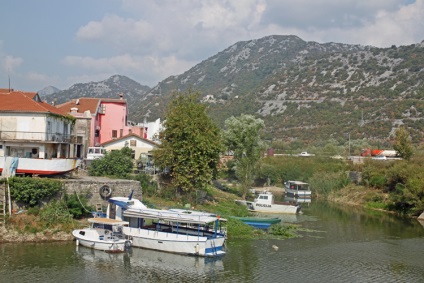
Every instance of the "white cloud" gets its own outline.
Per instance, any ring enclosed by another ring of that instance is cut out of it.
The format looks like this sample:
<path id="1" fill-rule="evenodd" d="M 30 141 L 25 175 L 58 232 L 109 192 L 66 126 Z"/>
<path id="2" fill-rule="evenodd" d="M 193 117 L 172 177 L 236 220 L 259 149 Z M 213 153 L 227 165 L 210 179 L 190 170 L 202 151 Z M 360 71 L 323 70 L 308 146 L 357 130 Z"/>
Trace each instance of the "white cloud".
<path id="1" fill-rule="evenodd" d="M 63 65 L 84 69 L 89 73 L 95 73 L 100 72 L 108 75 L 103 77 L 103 79 L 114 74 L 119 74 L 126 75 L 140 82 L 153 86 L 166 77 L 184 72 L 196 63 L 192 61 L 187 61 L 179 59 L 174 56 L 163 57 L 151 56 L 133 56 L 128 54 L 106 58 L 99 58 L 72 56 L 67 56 L 63 61 Z M 85 75 L 82 77 L 93 77 L 90 75 Z"/>
<path id="2" fill-rule="evenodd" d="M 171 75 L 178 75 L 196 64 L 221 51 L 238 41 L 255 39 L 274 34 L 289 35 L 296 35 L 307 41 L 348 43 L 386 47 L 393 45 L 405 45 L 420 42 L 424 39 L 424 0 L 369 0 L 365 1 L 351 0 L 199 0 L 122 0 L 110 6 L 106 3 L 97 9 L 96 15 L 90 18 L 89 13 L 71 18 L 76 22 L 56 23 L 63 37 L 50 40 L 39 41 L 34 49 L 40 53 L 25 54 L 22 48 L 15 48 L 12 41 L 7 48 L 17 53 L 11 54 L 2 53 L 2 44 L 0 40 L 0 72 L 7 69 L 18 72 L 22 80 L 46 82 L 48 86 L 57 83 L 61 85 L 105 79 L 110 75 L 119 74 L 126 75 L 142 83 L 152 86 Z M 39 64 L 41 56 L 33 61 L 31 56 L 43 55 L 47 64 Z M 47 50 L 52 51 L 52 40 L 55 44 L 54 50 L 62 54 L 43 54 Z M 45 30 L 44 34 L 55 34 L 54 31 Z M 22 30 L 33 33 L 30 26 Z M 54 58 L 63 58 L 61 62 L 56 62 Z M 21 33 L 20 37 L 31 37 Z M 71 41 L 72 36 L 77 40 Z M 67 34 L 72 30 L 73 34 Z"/>

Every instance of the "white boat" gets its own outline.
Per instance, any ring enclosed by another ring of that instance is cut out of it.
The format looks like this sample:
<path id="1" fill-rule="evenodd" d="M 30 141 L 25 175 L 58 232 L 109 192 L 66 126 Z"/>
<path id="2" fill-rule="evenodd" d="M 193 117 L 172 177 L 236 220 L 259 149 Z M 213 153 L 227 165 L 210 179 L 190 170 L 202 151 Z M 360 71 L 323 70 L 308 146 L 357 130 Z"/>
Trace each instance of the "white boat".
<path id="1" fill-rule="evenodd" d="M 302 198 L 310 198 L 312 194 L 310 189 L 309 188 L 309 184 L 304 182 L 298 181 L 289 181 L 285 182 L 285 190 L 287 195 Z"/>
<path id="2" fill-rule="evenodd" d="M 55 175 L 67 173 L 76 169 L 80 165 L 81 161 L 80 159 L 64 158 L 59 158 L 45 159 L 13 157 L 7 156 L 9 157 L 0 157 L 0 172 L 6 171 L 10 170 L 10 165 L 15 166 L 15 174 L 44 175 Z"/>
<path id="3" fill-rule="evenodd" d="M 76 240 L 77 246 L 80 245 L 94 249 L 101 250 L 108 252 L 123 252 L 127 248 L 131 246 L 131 242 L 127 238 L 122 232 L 122 228 L 129 224 L 128 222 L 105 218 L 92 218 L 88 219 L 90 224 L 90 228 L 78 229 L 74 230 L 72 233 Z"/>
<path id="4" fill-rule="evenodd" d="M 264 192 L 259 194 L 257 198 L 253 202 L 249 201 L 246 201 L 246 204 L 249 210 L 256 212 L 267 213 L 274 213 L 293 214 L 300 213 L 301 208 L 299 204 L 294 205 L 290 203 L 282 202 L 278 202 L 274 201 L 274 195 L 270 192 Z"/>
<path id="5" fill-rule="evenodd" d="M 215 256 L 224 255 L 223 247 L 226 239 L 226 235 L 225 230 L 221 228 L 221 222 L 226 220 L 216 215 L 198 212 L 194 213 L 188 213 L 180 211 L 162 210 L 146 208 L 140 201 L 122 197 L 109 199 L 109 204 L 107 213 L 107 217 L 119 220 L 124 220 L 129 222 L 129 227 L 123 227 L 123 234 L 129 237 L 132 241 L 132 246 L 142 248 L 175 253 L 202 256 Z"/>
<path id="6" fill-rule="evenodd" d="M 131 237 L 133 242 L 133 246 L 169 252 L 193 255 L 206 256 L 216 256 L 225 254 L 223 247 L 226 237 L 225 233 L 218 231 L 219 222 L 225 220 L 215 216 L 200 216 L 183 214 L 166 210 L 148 209 L 135 209 L 129 208 L 124 212 L 124 216 L 128 218 L 130 223 L 129 227 L 124 227 L 123 233 Z M 146 225 L 146 220 L 151 220 L 151 225 Z M 209 225 L 214 225 L 214 229 L 208 229 Z"/>

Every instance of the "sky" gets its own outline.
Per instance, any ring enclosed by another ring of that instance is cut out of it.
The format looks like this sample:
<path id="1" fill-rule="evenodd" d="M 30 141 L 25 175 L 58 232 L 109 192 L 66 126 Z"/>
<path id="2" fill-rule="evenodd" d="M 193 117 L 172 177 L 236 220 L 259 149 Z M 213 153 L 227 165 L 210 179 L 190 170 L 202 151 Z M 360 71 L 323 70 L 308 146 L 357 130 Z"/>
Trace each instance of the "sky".
<path id="1" fill-rule="evenodd" d="M 47 0 L 0 0 L 0 88 L 10 88 L 26 91 L 38 91 L 48 86 L 66 89 L 77 83 L 98 82 L 117 74 L 126 76 L 144 85 L 152 87 L 169 76 L 178 75 L 239 41 L 257 39 L 271 35 L 295 35 L 306 41 L 347 43 L 385 47 L 415 44 L 424 40 L 424 0 L 136 0 L 75 0 L 69 1 Z"/>

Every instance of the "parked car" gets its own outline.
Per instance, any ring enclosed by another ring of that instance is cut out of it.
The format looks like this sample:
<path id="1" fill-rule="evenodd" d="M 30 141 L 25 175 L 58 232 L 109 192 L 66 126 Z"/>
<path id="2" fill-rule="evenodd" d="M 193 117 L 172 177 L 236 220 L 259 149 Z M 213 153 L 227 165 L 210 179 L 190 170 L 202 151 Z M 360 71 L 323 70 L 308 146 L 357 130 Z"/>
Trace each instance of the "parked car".
<path id="1" fill-rule="evenodd" d="M 315 156 L 315 154 L 311 154 L 307 152 L 301 152 L 298 156 L 306 157 Z"/>

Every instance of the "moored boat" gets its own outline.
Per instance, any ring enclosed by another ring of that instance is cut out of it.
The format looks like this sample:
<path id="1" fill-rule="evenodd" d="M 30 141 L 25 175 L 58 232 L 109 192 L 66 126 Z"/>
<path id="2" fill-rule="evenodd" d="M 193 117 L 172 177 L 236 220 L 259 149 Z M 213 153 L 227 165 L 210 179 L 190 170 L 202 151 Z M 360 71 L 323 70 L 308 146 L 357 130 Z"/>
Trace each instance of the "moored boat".
<path id="1" fill-rule="evenodd" d="M 122 232 L 122 228 L 128 224 L 128 222 L 105 218 L 91 218 L 87 220 L 90 222 L 90 227 L 81 229 L 75 229 L 72 233 L 76 240 L 77 244 L 94 249 L 101 250 L 108 252 L 122 252 L 132 244 Z"/>
<path id="2" fill-rule="evenodd" d="M 298 181 L 288 181 L 285 184 L 286 195 L 302 198 L 310 198 L 312 194 L 310 189 L 309 188 L 309 184 L 304 182 Z"/>
<path id="3" fill-rule="evenodd" d="M 249 201 L 245 201 L 247 206 L 250 211 L 266 213 L 282 213 L 293 214 L 300 213 L 301 209 L 299 204 L 294 205 L 290 203 L 280 202 L 275 201 L 272 193 L 268 192 L 264 192 L 259 194 L 257 198 L 253 202 Z"/>
<path id="4" fill-rule="evenodd" d="M 137 247 L 168 252 L 209 257 L 224 255 L 223 247 L 226 239 L 225 229 L 220 225 L 225 219 L 213 214 L 194 211 L 178 211 L 153 209 L 145 207 L 142 203 L 137 200 L 131 200 L 131 196 L 128 198 L 112 198 L 108 200 L 109 202 L 107 217 L 119 220 L 124 220 L 129 222 L 128 227 L 123 227 L 123 234 L 132 239 L 132 247 Z"/>
<path id="5" fill-rule="evenodd" d="M 58 158 L 46 159 L 14 157 L 7 156 L 9 157 L 0 157 L 0 172 L 5 170 L 9 170 L 10 166 L 15 166 L 14 170 L 16 174 L 45 175 L 55 175 L 67 173 L 76 169 L 80 165 L 81 161 L 80 159 L 66 158 Z M 15 163 L 15 165 L 11 164 Z"/>
<path id="6" fill-rule="evenodd" d="M 269 228 L 272 224 L 280 223 L 281 221 L 282 220 L 276 217 L 270 218 L 246 217 L 238 217 L 232 216 L 231 218 L 237 219 L 245 223 L 246 224 L 251 226 L 255 228 L 261 229 L 265 229 Z"/>

